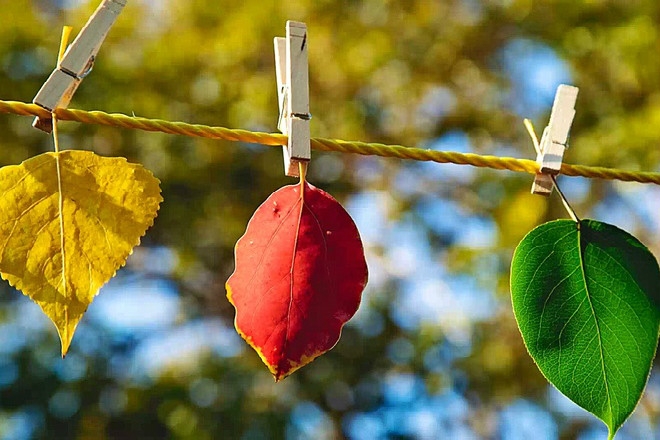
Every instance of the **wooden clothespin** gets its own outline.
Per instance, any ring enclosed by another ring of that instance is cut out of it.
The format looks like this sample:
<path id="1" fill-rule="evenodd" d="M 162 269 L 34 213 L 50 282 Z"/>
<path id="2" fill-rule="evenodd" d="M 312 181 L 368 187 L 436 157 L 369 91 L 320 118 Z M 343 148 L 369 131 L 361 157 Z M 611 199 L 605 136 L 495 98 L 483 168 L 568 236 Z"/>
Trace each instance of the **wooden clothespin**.
<path id="1" fill-rule="evenodd" d="M 52 112 L 57 108 L 66 108 L 84 77 L 91 72 L 98 51 L 110 29 L 126 4 L 128 0 L 103 0 L 76 38 L 66 51 L 55 69 L 43 85 L 32 102 Z M 48 133 L 52 132 L 52 118 L 38 117 L 33 121 L 33 126 Z"/>
<path id="2" fill-rule="evenodd" d="M 536 175 L 532 188 L 532 193 L 546 196 L 550 195 L 554 186 L 553 177 L 560 172 L 564 154 L 570 130 L 575 114 L 575 105 L 579 88 L 563 84 L 558 86 L 548 126 L 544 130 L 540 143 L 537 147 L 537 159 L 540 169 Z"/>
<path id="3" fill-rule="evenodd" d="M 278 129 L 288 137 L 288 145 L 283 146 L 284 165 L 286 176 L 299 176 L 298 162 L 307 162 L 311 159 L 310 144 L 310 131 L 309 94 L 307 41 L 307 28 L 305 23 L 292 21 L 286 21 L 286 38 L 277 37 L 274 39 L 276 72 L 279 104 L 279 112 Z"/>

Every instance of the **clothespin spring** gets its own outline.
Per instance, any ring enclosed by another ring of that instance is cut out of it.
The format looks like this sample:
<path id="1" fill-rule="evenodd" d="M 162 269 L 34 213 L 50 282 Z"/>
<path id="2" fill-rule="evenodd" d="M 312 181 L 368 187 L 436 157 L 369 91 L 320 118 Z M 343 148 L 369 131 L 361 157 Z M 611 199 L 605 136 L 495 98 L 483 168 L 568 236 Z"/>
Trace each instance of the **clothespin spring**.
<path id="1" fill-rule="evenodd" d="M 282 97 L 282 101 L 280 104 L 280 108 L 281 110 L 279 114 L 277 125 L 279 127 L 282 122 L 282 120 L 286 117 L 285 113 L 287 105 L 288 99 L 288 94 L 287 87 L 283 86 L 281 91 Z M 289 116 L 302 120 L 306 120 L 308 121 L 312 119 L 312 113 L 293 113 Z"/>

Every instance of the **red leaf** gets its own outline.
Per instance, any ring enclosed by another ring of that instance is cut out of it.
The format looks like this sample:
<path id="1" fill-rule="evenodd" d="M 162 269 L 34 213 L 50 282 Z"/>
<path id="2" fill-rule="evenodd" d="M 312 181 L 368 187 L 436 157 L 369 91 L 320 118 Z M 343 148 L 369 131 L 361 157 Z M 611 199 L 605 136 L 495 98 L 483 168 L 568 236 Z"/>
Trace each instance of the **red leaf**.
<path id="1" fill-rule="evenodd" d="M 236 268 L 226 284 L 228 298 L 236 310 L 235 326 L 238 332 L 256 351 L 278 381 L 332 348 L 338 342 L 343 325 L 356 313 L 367 278 L 367 268 L 362 244 L 356 227 L 349 215 L 338 202 L 327 193 L 304 182 L 304 197 L 301 197 L 301 185 L 286 186 L 273 193 L 257 210 L 248 224 L 246 232 L 237 243 L 235 250 Z"/>

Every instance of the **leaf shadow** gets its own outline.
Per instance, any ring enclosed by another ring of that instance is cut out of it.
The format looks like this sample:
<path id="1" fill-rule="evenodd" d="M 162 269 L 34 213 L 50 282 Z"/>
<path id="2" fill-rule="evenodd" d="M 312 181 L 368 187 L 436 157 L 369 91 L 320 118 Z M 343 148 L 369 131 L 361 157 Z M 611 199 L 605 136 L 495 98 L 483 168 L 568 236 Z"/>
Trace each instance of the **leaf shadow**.
<path id="1" fill-rule="evenodd" d="M 649 300 L 650 303 L 660 314 L 660 270 L 657 261 L 649 249 L 636 238 L 627 232 L 615 226 L 590 220 L 582 220 L 588 226 L 582 228 L 584 238 L 581 242 L 581 250 L 584 255 L 586 245 L 596 246 L 611 256 L 617 256 L 619 260 L 625 263 L 626 269 L 630 271 L 634 280 Z"/>

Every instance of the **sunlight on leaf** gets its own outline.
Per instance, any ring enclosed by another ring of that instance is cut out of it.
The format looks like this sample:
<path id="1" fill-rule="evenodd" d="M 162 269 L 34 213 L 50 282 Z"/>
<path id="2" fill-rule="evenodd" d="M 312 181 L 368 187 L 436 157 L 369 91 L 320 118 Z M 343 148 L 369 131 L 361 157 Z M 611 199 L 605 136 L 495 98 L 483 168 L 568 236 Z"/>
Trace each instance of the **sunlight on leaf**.
<path id="1" fill-rule="evenodd" d="M 349 215 L 338 202 L 325 192 L 305 182 L 303 198 L 299 185 L 286 186 L 273 193 L 257 210 L 249 223 L 245 234 L 236 245 L 236 270 L 226 283 L 228 300 L 236 307 L 235 325 L 238 332 L 258 353 L 278 381 L 332 348 L 338 341 L 343 325 L 355 314 L 361 299 L 361 294 L 367 282 L 367 268 L 362 244 L 356 227 Z"/>
<path id="2" fill-rule="evenodd" d="M 66 354 L 78 322 L 99 290 L 125 262 L 148 228 L 152 225 L 162 199 L 158 180 L 150 172 L 140 165 L 128 163 L 124 158 L 102 157 L 88 151 L 69 151 L 46 153 L 29 159 L 18 165 L 0 168 L 0 193 L 4 196 L 0 200 L 0 276 L 35 301 L 56 326 L 62 343 L 62 355 Z M 58 160 L 61 179 L 61 200 L 58 181 Z"/>
<path id="3" fill-rule="evenodd" d="M 512 262 L 511 289 L 514 313 L 528 351 L 546 378 L 571 400 L 598 417 L 607 425 L 611 439 L 635 408 L 644 390 L 656 350 L 660 320 L 660 270 L 654 256 L 636 238 L 614 226 L 591 220 L 574 221 L 560 220 L 543 224 L 529 233 L 517 248 Z"/>

